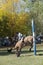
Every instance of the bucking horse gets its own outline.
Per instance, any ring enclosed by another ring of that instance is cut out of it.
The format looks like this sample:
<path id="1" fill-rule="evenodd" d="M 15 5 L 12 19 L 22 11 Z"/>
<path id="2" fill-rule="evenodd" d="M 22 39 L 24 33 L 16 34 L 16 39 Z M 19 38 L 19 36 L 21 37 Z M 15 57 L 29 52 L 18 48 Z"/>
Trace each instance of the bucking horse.
<path id="1" fill-rule="evenodd" d="M 30 52 L 33 46 L 33 36 L 27 36 L 25 37 L 24 37 L 16 43 L 15 47 L 14 47 L 16 50 L 17 57 L 19 57 L 21 53 L 21 49 L 26 46 L 30 46 L 29 50 Z"/>

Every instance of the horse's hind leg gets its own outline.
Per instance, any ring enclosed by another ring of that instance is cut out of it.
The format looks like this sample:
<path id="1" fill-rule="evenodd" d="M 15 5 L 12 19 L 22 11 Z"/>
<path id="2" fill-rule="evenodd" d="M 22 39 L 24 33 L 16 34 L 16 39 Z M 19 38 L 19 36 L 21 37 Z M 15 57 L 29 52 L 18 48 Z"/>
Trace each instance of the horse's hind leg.
<path id="1" fill-rule="evenodd" d="M 33 49 L 33 45 L 32 43 L 29 50 L 31 52 L 32 47 Z"/>

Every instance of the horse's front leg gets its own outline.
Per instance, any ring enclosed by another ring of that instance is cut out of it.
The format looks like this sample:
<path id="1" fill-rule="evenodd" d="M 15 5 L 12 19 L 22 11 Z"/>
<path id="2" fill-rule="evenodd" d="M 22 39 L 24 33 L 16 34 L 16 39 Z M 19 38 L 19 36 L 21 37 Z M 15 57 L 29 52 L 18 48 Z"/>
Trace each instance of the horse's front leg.
<path id="1" fill-rule="evenodd" d="M 16 51 L 17 57 L 19 57 L 21 53 L 21 49 L 19 48 L 18 47 Z"/>

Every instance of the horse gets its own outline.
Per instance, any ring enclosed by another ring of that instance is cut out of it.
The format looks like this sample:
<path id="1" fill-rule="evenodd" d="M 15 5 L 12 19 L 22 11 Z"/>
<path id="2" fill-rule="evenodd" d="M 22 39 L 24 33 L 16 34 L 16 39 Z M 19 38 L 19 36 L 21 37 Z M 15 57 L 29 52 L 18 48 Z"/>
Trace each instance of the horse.
<path id="1" fill-rule="evenodd" d="M 15 47 L 17 55 L 17 57 L 19 57 L 21 52 L 21 49 L 26 46 L 30 46 L 30 49 L 29 50 L 30 52 L 33 46 L 33 36 L 27 36 L 23 38 L 16 43 Z"/>

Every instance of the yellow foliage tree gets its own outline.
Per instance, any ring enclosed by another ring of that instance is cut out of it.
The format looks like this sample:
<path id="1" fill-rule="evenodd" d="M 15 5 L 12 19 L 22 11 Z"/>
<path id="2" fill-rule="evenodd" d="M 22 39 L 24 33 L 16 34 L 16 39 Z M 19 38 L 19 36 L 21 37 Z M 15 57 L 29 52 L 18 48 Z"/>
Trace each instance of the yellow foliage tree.
<path id="1" fill-rule="evenodd" d="M 30 15 L 29 14 L 24 12 L 25 13 L 19 13 L 18 15 L 18 19 L 17 17 L 15 27 L 16 31 L 21 32 L 24 34 L 27 34 L 29 30 L 30 31 L 32 31 L 28 28 L 30 27 L 31 29 L 31 25 L 29 23 L 29 27 L 28 25 L 28 21 L 30 23 Z"/>
<path id="2" fill-rule="evenodd" d="M 2 8 L 0 9 L 0 23 L 1 25 L 0 25 L 0 29 L 1 31 L 0 31 L 0 35 L 5 35 L 6 36 L 6 35 L 12 36 L 13 34 L 15 34 L 16 32 L 22 32 L 23 34 L 27 34 L 28 31 L 30 31 L 30 26 L 28 27 L 28 22 L 30 23 L 30 15 L 27 13 L 24 12 L 22 13 L 17 14 L 17 13 L 13 12 L 13 2 L 15 2 L 15 3 L 18 2 L 19 0 L 7 0 L 6 3 L 2 6 Z M 30 24 L 29 25 L 30 25 Z"/>

